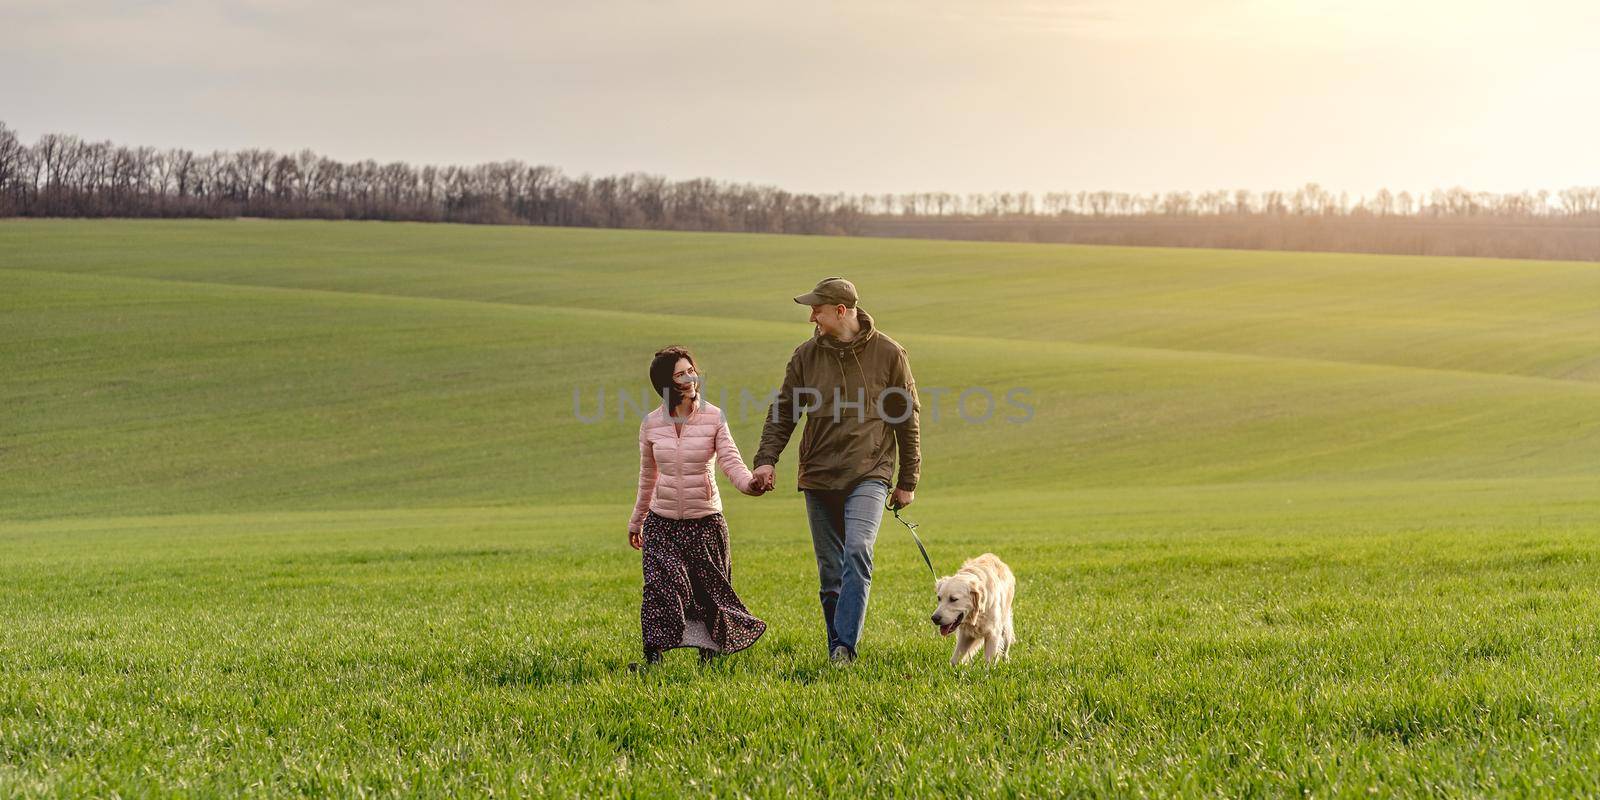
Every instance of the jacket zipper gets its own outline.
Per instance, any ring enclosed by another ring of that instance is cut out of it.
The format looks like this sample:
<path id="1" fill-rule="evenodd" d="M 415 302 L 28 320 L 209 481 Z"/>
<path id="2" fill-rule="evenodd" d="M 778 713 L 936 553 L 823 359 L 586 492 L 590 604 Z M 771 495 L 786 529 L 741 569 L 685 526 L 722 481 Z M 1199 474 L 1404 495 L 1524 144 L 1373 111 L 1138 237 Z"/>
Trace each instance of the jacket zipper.
<path id="1" fill-rule="evenodd" d="M 843 361 L 843 356 L 839 351 L 834 352 L 840 368 L 844 399 L 848 400 L 848 376 L 846 367 Z M 867 399 L 865 389 L 867 384 L 864 370 L 861 366 L 857 357 L 858 373 L 863 379 L 863 408 L 857 413 L 864 417 L 865 415 L 865 403 Z M 837 402 L 834 410 L 837 412 Z M 855 358 L 853 352 L 851 357 Z"/>
<path id="2" fill-rule="evenodd" d="M 684 498 L 685 493 L 684 488 L 681 484 L 682 476 L 681 471 L 683 464 L 681 449 L 682 445 L 681 426 L 673 422 L 675 445 L 675 458 L 680 470 L 680 489 L 678 493 L 678 504 L 679 520 L 686 517 L 686 504 Z M 684 419 L 683 426 L 687 426 L 694 413 L 692 409 L 690 415 Z"/>
<path id="3" fill-rule="evenodd" d="M 841 384 L 843 388 L 844 397 L 848 399 L 848 377 L 842 356 L 839 352 L 835 351 L 836 358 L 838 361 L 841 373 Z M 838 412 L 838 397 L 833 411 Z"/>

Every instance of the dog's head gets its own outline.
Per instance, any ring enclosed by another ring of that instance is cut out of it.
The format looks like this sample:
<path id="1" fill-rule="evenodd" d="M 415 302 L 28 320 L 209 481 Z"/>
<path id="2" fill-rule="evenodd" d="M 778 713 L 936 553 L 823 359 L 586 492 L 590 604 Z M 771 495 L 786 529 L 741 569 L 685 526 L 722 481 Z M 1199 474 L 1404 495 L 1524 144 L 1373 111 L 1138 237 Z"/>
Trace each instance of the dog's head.
<path id="1" fill-rule="evenodd" d="M 933 624 L 938 625 L 941 636 L 947 636 L 955 631 L 962 622 L 974 614 L 981 607 L 982 597 L 982 590 L 977 581 L 970 575 L 959 574 L 939 579 L 935 586 L 937 606 L 931 618 Z"/>

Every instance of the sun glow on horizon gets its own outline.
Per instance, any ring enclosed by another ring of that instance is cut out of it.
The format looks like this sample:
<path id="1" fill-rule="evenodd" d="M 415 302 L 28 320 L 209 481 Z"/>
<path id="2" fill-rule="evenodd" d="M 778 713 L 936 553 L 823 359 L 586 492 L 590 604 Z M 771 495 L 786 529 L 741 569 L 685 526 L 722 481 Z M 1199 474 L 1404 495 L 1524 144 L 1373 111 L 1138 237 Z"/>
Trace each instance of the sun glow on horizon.
<path id="1" fill-rule="evenodd" d="M 816 192 L 1290 189 L 1311 182 L 1349 192 L 1461 186 L 1499 192 L 1600 183 L 1592 142 L 1600 139 L 1600 4 L 1565 2 L 1281 2 L 1230 0 L 1199 5 L 1173 0 L 964 3 L 951 0 L 833 2 L 805 5 L 705 2 L 559 4 L 487 0 L 398 11 L 374 0 L 353 0 L 334 9 L 310 2 L 19 2 L 0 8 L 0 24 L 13 31 L 16 80 L 0 85 L 2 118 L 29 138 L 52 130 L 131 144 L 216 149 L 309 147 L 340 159 L 464 164 L 509 159 L 556 165 L 573 174 L 641 171 L 681 179 L 701 176 Z"/>

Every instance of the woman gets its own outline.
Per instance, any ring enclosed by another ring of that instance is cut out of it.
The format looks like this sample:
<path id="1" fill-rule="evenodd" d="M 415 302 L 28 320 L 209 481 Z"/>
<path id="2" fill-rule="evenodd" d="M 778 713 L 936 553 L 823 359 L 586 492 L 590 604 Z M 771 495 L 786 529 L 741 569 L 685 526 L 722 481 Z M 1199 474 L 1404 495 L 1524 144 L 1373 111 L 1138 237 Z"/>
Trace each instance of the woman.
<path id="1" fill-rule="evenodd" d="M 644 581 L 641 618 L 646 664 L 659 663 L 664 651 L 680 647 L 697 647 L 703 660 L 749 647 L 764 633 L 767 624 L 750 614 L 732 588 L 728 533 L 711 464 L 713 456 L 738 490 L 753 497 L 763 494 L 743 461 L 720 409 L 700 399 L 700 377 L 691 352 L 674 345 L 656 353 L 649 370 L 650 382 L 664 402 L 641 422 L 639 438 L 641 464 L 637 500 L 628 528 L 629 545 L 642 551 Z"/>

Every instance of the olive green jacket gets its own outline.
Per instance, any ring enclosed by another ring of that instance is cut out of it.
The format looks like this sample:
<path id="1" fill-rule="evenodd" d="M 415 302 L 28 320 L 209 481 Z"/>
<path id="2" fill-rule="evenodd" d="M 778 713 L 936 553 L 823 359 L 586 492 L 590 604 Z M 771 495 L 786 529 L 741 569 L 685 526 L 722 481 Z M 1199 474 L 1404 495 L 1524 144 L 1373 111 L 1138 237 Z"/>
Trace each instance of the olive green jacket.
<path id="1" fill-rule="evenodd" d="M 871 317 L 864 310 L 858 311 L 861 332 L 848 343 L 819 333 L 796 348 L 788 364 L 778 397 L 770 406 L 754 466 L 776 465 L 803 412 L 807 420 L 799 447 L 798 489 L 848 489 L 867 478 L 878 478 L 902 490 L 915 491 L 920 475 L 919 401 L 905 348 L 875 328 Z"/>

